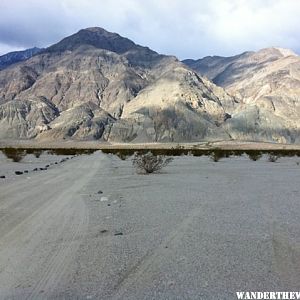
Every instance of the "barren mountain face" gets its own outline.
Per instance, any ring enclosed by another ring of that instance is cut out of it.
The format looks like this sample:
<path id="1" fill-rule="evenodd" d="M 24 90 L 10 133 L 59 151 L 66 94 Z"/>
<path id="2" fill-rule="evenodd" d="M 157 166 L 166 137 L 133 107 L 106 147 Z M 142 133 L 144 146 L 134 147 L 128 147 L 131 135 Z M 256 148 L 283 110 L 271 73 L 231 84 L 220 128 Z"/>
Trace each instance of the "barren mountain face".
<path id="1" fill-rule="evenodd" d="M 0 56 L 0 70 L 7 68 L 9 66 L 18 62 L 24 61 L 30 58 L 38 53 L 42 51 L 42 49 L 34 47 L 34 48 L 29 49 L 22 51 L 17 51 L 8 53 L 4 55 Z"/>
<path id="2" fill-rule="evenodd" d="M 214 83 L 223 87 L 226 91 L 237 99 L 241 103 L 236 106 L 231 118 L 225 125 L 226 129 L 234 139 L 264 140 L 268 141 L 300 143 L 300 139 L 299 135 L 300 131 L 300 57 L 288 49 L 273 48 L 269 48 L 254 52 L 247 52 L 237 56 L 227 58 L 221 57 L 207 57 L 197 61 L 188 60 L 184 62 L 199 73 L 211 79 Z"/>
<path id="3" fill-rule="evenodd" d="M 282 142 L 300 142 L 299 134 L 300 126 L 300 57 L 288 50 L 275 48 L 265 49 L 258 52 L 248 52 L 232 57 L 207 57 L 199 61 L 188 60 L 182 63 L 174 57 L 162 55 L 118 35 L 99 28 L 88 28 L 64 39 L 60 42 L 41 51 L 28 59 L 9 66 L 0 72 L 0 139 L 87 140 L 97 140 L 113 142 L 183 142 L 207 140 L 227 140 L 231 139 Z"/>
<path id="4" fill-rule="evenodd" d="M 200 76 L 173 57 L 160 55 L 148 48 L 137 45 L 131 41 L 114 33 L 110 33 L 100 28 L 88 28 L 68 37 L 24 62 L 13 65 L 0 72 L 0 138 L 49 139 L 98 139 L 106 141 L 148 141 L 194 141 L 204 139 L 228 139 L 231 137 L 222 126 L 235 106 L 234 99 L 223 90 Z"/>

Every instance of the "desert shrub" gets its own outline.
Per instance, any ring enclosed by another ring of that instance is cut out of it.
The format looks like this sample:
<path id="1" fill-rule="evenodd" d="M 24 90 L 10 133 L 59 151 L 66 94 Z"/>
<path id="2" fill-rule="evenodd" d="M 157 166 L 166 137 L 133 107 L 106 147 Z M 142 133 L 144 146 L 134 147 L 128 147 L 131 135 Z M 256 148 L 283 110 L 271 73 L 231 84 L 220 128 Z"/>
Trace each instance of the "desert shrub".
<path id="1" fill-rule="evenodd" d="M 38 150 L 34 150 L 32 154 L 37 158 L 39 158 L 43 152 L 42 150 L 36 149 Z"/>
<path id="2" fill-rule="evenodd" d="M 218 162 L 221 158 L 225 157 L 228 157 L 225 151 L 223 151 L 220 149 L 216 149 L 210 153 L 210 159 L 215 162 Z"/>
<path id="3" fill-rule="evenodd" d="M 252 151 L 248 153 L 247 153 L 249 158 L 254 161 L 258 161 L 262 156 L 261 152 L 257 151 Z"/>
<path id="4" fill-rule="evenodd" d="M 10 148 L 5 148 L 1 150 L 8 159 L 12 159 L 13 162 L 20 162 L 26 155 L 26 151 L 22 149 Z"/>
<path id="5" fill-rule="evenodd" d="M 281 156 L 277 155 L 276 155 L 272 153 L 271 152 L 268 156 L 268 161 L 271 162 L 276 162 L 279 158 Z"/>
<path id="6" fill-rule="evenodd" d="M 127 154 L 121 151 L 119 152 L 117 152 L 116 155 L 119 159 L 124 160 L 126 160 L 128 156 Z"/>
<path id="7" fill-rule="evenodd" d="M 136 169 L 138 173 L 144 173 L 148 174 L 156 172 L 160 170 L 164 167 L 168 165 L 172 160 L 173 162 L 173 158 L 169 157 L 166 158 L 165 156 L 161 155 L 155 155 L 150 152 L 145 153 L 147 154 L 141 154 L 135 153 L 133 160 L 133 165 Z"/>

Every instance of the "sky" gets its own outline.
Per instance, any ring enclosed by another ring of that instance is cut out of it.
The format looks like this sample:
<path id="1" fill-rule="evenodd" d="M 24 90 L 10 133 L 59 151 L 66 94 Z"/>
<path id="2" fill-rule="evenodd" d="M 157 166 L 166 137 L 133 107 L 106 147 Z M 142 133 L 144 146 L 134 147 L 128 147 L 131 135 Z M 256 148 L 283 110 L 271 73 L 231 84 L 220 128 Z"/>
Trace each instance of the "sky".
<path id="1" fill-rule="evenodd" d="M 57 42 L 63 38 L 74 33 L 83 28 L 98 26 L 129 38 L 140 45 L 147 46 L 160 53 L 174 55 L 181 59 L 190 58 L 200 58 L 211 55 L 231 56 L 245 51 L 256 50 L 273 46 L 291 49 L 300 55 L 300 0 L 0 0 L 0 55 L 15 50 L 30 48 L 34 46 L 45 47 Z"/>

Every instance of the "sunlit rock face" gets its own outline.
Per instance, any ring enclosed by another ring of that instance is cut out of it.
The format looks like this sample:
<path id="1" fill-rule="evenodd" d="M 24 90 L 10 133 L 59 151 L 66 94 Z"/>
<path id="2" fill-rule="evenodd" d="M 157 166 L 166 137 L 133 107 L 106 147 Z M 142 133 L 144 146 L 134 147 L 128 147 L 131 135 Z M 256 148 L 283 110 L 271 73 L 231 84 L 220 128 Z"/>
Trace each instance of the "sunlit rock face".
<path id="1" fill-rule="evenodd" d="M 9 66 L 0 72 L 0 139 L 76 140 L 95 140 L 113 142 L 187 142 L 209 140 L 257 140 L 281 142 L 299 142 L 298 134 L 299 124 L 299 57 L 293 53 L 282 49 L 265 49 L 256 53 L 250 52 L 231 58 L 210 57 L 196 62 L 190 61 L 183 63 L 173 56 L 161 55 L 150 49 L 139 45 L 115 33 L 108 32 L 101 28 L 87 28 L 59 42 L 23 61 Z"/>
<path id="2" fill-rule="evenodd" d="M 203 78 L 172 56 L 161 55 L 145 47 L 140 46 L 127 39 L 99 28 L 88 28 L 79 32 L 44 50 L 30 59 L 0 71 L 0 138 L 71 139 L 97 139 L 105 141 L 132 142 L 145 141 L 149 142 L 172 141 L 195 141 L 205 139 L 230 139 L 229 135 L 222 126 L 228 114 L 234 109 L 235 101 L 223 89 L 216 86 L 208 80 Z"/>
<path id="3" fill-rule="evenodd" d="M 229 94 L 233 96 L 239 101 L 239 105 L 236 105 L 232 117 L 225 125 L 226 129 L 230 134 L 233 139 L 241 139 L 296 143 L 300 143 L 300 57 L 289 49 L 273 48 L 269 48 L 254 52 L 248 52 L 232 57 L 207 57 L 197 61 L 189 60 L 183 62 L 203 76 L 206 76 L 216 84 L 222 86 Z"/>

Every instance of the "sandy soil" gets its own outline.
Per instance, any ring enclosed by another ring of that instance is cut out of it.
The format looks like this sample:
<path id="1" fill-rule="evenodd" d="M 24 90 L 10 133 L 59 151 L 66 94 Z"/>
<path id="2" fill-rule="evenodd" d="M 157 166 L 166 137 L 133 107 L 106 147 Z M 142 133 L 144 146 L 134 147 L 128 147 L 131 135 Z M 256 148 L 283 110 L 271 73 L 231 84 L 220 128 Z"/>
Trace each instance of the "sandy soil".
<path id="1" fill-rule="evenodd" d="M 216 163 L 207 158 L 179 157 L 160 174 L 148 175 L 136 175 L 129 160 L 123 162 L 116 157 L 97 152 L 91 155 L 82 155 L 50 167 L 46 170 L 0 180 L 0 299 L 236 299 L 235 291 L 298 291 L 300 287 L 300 189 L 299 182 L 300 166 L 296 164 L 299 158 L 283 158 L 275 163 L 267 162 L 265 158 L 255 162 L 243 157 L 226 159 Z M 22 167 L 19 163 L 12 164 L 2 159 L 0 168 L 9 172 Z M 49 158 L 43 157 L 42 165 Z"/>
<path id="2" fill-rule="evenodd" d="M 240 150 L 248 150 L 255 149 L 264 150 L 289 149 L 300 150 L 300 144 L 285 144 L 262 142 L 240 141 L 223 141 L 205 142 L 205 141 L 193 143 L 145 143 L 141 144 L 135 143 L 108 143 L 97 141 L 74 141 L 70 140 L 66 141 L 48 141 L 48 142 L 36 140 L 0 140 L 0 148 L 8 147 L 21 148 L 42 148 L 46 149 L 63 148 L 86 149 L 169 149 L 178 147 L 182 147 L 186 149 L 207 149 L 214 148 Z"/>

